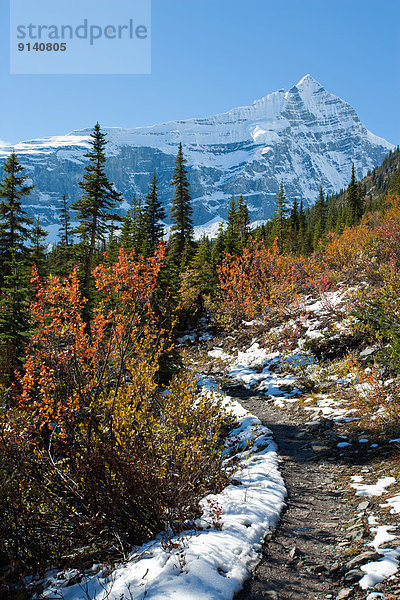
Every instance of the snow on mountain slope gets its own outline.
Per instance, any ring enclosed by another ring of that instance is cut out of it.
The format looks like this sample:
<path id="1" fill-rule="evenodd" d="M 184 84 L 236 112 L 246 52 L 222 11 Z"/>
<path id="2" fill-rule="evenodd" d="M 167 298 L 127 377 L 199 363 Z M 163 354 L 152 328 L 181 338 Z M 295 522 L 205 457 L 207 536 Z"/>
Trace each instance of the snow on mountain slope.
<path id="1" fill-rule="evenodd" d="M 171 195 L 170 185 L 178 143 L 182 142 L 188 166 L 196 225 L 226 216 L 228 204 L 232 195 L 244 194 L 251 211 L 251 220 L 269 218 L 282 179 L 289 199 L 296 197 L 308 204 L 315 201 L 321 183 L 327 192 L 335 192 L 346 186 L 350 178 L 352 161 L 359 179 L 383 161 L 384 156 L 395 146 L 365 129 L 352 106 L 327 91 L 309 75 L 305 75 L 290 91 L 279 90 L 253 102 L 251 106 L 240 107 L 212 117 L 169 122 L 157 125 L 127 129 L 115 127 L 102 129 L 108 134 L 108 174 L 128 202 L 133 194 L 145 196 L 152 173 L 156 169 L 160 185 L 160 194 L 168 212 Z M 81 179 L 90 132 L 89 128 L 65 135 L 18 143 L 14 148 L 36 187 L 29 200 L 29 213 L 40 214 L 44 224 L 53 224 L 57 216 L 57 204 L 62 193 L 66 193 L 74 201 L 81 193 L 77 183 Z M 0 147 L 0 160 L 4 160 L 11 148 Z"/>

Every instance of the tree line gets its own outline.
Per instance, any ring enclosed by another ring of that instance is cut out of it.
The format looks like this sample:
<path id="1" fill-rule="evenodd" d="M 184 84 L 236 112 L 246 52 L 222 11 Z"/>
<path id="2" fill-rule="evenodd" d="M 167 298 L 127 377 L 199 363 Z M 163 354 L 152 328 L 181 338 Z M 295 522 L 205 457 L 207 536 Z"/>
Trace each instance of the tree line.
<path id="1" fill-rule="evenodd" d="M 86 299 L 85 318 L 89 325 L 95 291 L 93 287 L 92 270 L 102 259 L 106 250 L 109 264 L 116 260 L 121 246 L 127 251 L 134 250 L 137 256 L 151 257 L 165 236 L 164 221 L 166 214 L 159 196 L 157 175 L 154 171 L 146 198 L 133 197 L 130 209 L 123 218 L 117 209 L 124 199 L 105 173 L 107 139 L 97 122 L 90 136 L 90 150 L 84 155 L 88 160 L 80 185 L 82 196 L 70 206 L 66 194 L 61 197 L 59 209 L 59 240 L 48 253 L 44 241 L 47 236 L 38 219 L 29 218 L 21 205 L 32 190 L 14 152 L 10 155 L 4 165 L 3 179 L 0 183 L 0 289 L 0 344 L 3 350 L 1 371 L 4 386 L 12 381 L 13 373 L 23 362 L 23 350 L 29 334 L 29 316 L 27 307 L 30 296 L 29 275 L 34 264 L 40 276 L 69 274 L 76 263 L 80 265 L 81 288 Z M 281 181 L 272 218 L 254 230 L 250 229 L 249 209 L 242 195 L 231 199 L 225 226 L 221 223 L 215 240 L 204 237 L 196 244 L 194 240 L 193 215 L 186 162 L 180 143 L 171 184 L 174 189 L 170 217 L 172 222 L 163 269 L 160 277 L 163 303 L 168 289 L 170 308 L 183 298 L 184 304 L 196 312 L 203 307 L 203 299 L 212 298 L 217 293 L 218 269 L 226 255 L 240 256 L 253 239 L 263 242 L 270 250 L 276 244 L 281 252 L 307 256 L 316 251 L 327 241 L 329 232 L 341 233 L 345 227 L 357 225 L 365 212 L 378 207 L 364 183 L 356 180 L 354 163 L 348 188 L 338 195 L 329 197 L 321 186 L 315 204 L 307 208 L 295 198 L 290 205 Z M 391 165 L 398 154 L 398 150 L 390 154 L 382 166 L 368 175 L 381 189 L 383 184 L 376 172 Z M 390 187 L 395 193 L 399 178 L 399 168 L 393 170 Z"/>

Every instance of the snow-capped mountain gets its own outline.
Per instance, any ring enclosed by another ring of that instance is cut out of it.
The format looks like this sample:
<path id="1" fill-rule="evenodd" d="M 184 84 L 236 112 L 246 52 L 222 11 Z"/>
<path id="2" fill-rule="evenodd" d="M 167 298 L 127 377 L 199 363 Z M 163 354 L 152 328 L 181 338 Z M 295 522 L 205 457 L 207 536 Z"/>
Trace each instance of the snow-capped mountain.
<path id="1" fill-rule="evenodd" d="M 230 197 L 242 194 L 247 201 L 252 221 L 271 216 L 280 181 L 284 182 L 287 197 L 302 199 L 307 204 L 315 202 L 321 183 L 327 193 L 335 192 L 348 185 L 353 161 L 359 179 L 381 162 L 393 145 L 368 131 L 350 105 L 338 97 L 328 92 L 311 75 L 307 75 L 288 91 L 279 90 L 253 102 L 252 106 L 240 107 L 208 118 L 190 119 L 131 129 L 101 127 L 109 139 L 107 169 L 109 176 L 126 200 L 122 209 L 127 209 L 133 194 L 145 196 L 153 171 L 156 170 L 160 186 L 160 194 L 168 213 L 172 192 L 170 185 L 178 144 L 182 142 L 189 172 L 195 223 L 202 224 L 225 217 Z M 61 194 L 66 193 L 73 202 L 81 192 L 78 183 L 82 176 L 90 132 L 90 128 L 64 135 L 22 142 L 13 147 L 36 188 L 28 200 L 30 214 L 40 215 L 43 225 L 49 226 L 56 222 L 58 205 Z M 13 148 L 0 145 L 0 162 Z"/>

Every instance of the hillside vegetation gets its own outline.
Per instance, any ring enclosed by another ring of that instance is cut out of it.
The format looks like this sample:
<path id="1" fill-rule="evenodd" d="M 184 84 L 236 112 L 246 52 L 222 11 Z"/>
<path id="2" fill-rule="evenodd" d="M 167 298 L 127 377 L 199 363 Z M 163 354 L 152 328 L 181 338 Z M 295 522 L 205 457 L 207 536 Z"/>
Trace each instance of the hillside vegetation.
<path id="1" fill-rule="evenodd" d="M 106 555 L 124 556 L 132 544 L 148 539 L 164 529 L 178 531 L 198 515 L 200 499 L 209 492 L 221 489 L 229 477 L 223 465 L 223 439 L 233 422 L 216 397 L 199 394 L 194 374 L 184 367 L 175 342 L 184 329 L 207 317 L 219 328 L 241 330 L 244 321 L 256 321 L 266 340 L 272 328 L 280 334 L 269 342 L 282 353 L 292 348 L 304 332 L 304 317 L 309 297 L 323 299 L 331 310 L 322 338 L 309 341 L 308 350 L 319 359 L 341 360 L 339 367 L 353 373 L 355 381 L 353 400 L 365 425 L 385 434 L 400 431 L 400 227 L 399 150 L 389 156 L 383 165 L 358 184 L 353 176 L 347 191 L 337 197 L 325 199 L 322 189 L 314 208 L 307 212 L 295 202 L 289 208 L 281 185 L 274 218 L 268 225 L 251 235 L 247 207 L 243 197 L 232 201 L 226 230 L 221 229 L 216 240 L 193 241 L 192 211 L 184 155 L 180 145 L 173 180 L 172 234 L 167 245 L 163 240 L 163 210 L 158 198 L 155 174 L 145 200 L 135 199 L 131 210 L 120 224 L 112 209 L 121 199 L 104 174 L 106 140 L 98 125 L 93 130 L 89 160 L 81 182 L 82 198 L 70 208 L 65 197 L 60 200 L 60 241 L 49 253 L 43 243 L 44 231 L 24 214 L 23 201 L 31 189 L 15 154 L 9 155 L 0 189 L 0 258 L 1 262 L 0 371 L 0 508 L 3 518 L 0 524 L 0 595 L 7 597 L 17 589 L 22 598 L 33 592 L 23 588 L 25 574 L 40 573 L 56 562 L 65 564 Z M 341 308 L 329 305 L 332 290 L 341 294 Z M 71 229 L 71 213 L 75 211 L 79 226 Z M 360 361 L 360 354 L 368 348 L 369 363 Z"/>

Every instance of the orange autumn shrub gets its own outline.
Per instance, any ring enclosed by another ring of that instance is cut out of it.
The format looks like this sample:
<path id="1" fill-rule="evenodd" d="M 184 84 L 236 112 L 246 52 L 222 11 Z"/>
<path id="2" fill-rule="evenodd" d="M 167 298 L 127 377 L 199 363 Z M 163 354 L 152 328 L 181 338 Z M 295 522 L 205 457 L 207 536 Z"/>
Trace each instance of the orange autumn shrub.
<path id="1" fill-rule="evenodd" d="M 264 320 L 273 320 L 289 314 L 298 301 L 300 290 L 305 284 L 313 269 L 307 272 L 305 260 L 292 254 L 281 254 L 276 242 L 271 250 L 267 249 L 262 242 L 253 240 L 249 248 L 245 248 L 242 255 L 238 256 L 227 255 L 218 270 L 219 290 L 219 296 L 216 313 L 219 319 L 226 324 L 238 324 L 244 319 L 250 320 L 257 318 Z"/>
<path id="2" fill-rule="evenodd" d="M 366 270 L 371 268 L 371 262 L 374 256 L 374 234 L 369 225 L 367 219 L 365 219 L 356 227 L 346 227 L 341 234 L 333 233 L 328 233 L 328 242 L 320 253 L 322 265 L 333 277 L 341 280 L 354 281 L 361 277 L 365 277 Z"/>
<path id="3" fill-rule="evenodd" d="M 0 529 L 0 559 L 18 572 L 44 567 L 81 547 L 94 547 L 98 553 L 112 546 L 122 554 L 133 545 L 167 528 L 179 529 L 187 520 L 197 516 L 199 498 L 218 489 L 227 479 L 222 467 L 221 430 L 226 424 L 220 401 L 199 394 L 193 374 L 183 371 L 174 377 L 166 389 L 160 388 L 157 378 L 160 354 L 172 344 L 152 306 L 165 250 L 161 245 L 153 257 L 146 259 L 121 251 L 115 264 L 98 266 L 93 272 L 97 295 L 90 327 L 81 318 L 85 302 L 80 292 L 76 268 L 67 278 L 51 277 L 43 283 L 34 269 L 32 280 L 36 288 L 36 297 L 32 307 L 35 329 L 28 350 L 14 409 L 0 412 L 0 510 L 4 516 Z"/>
<path id="4" fill-rule="evenodd" d="M 352 404 L 360 421 L 365 428 L 374 430 L 379 433 L 385 433 L 398 435 L 400 431 L 400 395 L 399 378 L 395 379 L 387 379 L 374 367 L 364 368 L 355 357 L 350 356 L 348 360 L 348 368 L 352 383 L 351 388 L 351 394 Z"/>
<path id="5" fill-rule="evenodd" d="M 99 265 L 93 272 L 96 287 L 100 295 L 100 302 L 95 308 L 89 330 L 81 315 L 86 300 L 80 293 L 77 269 L 67 278 L 52 276 L 43 284 L 34 268 L 32 282 L 36 288 L 36 299 L 32 306 L 32 314 L 36 327 L 28 348 L 24 371 L 21 381 L 22 393 L 20 403 L 40 428 L 56 422 L 59 433 L 66 433 L 75 427 L 75 423 L 88 419 L 93 421 L 96 417 L 96 402 L 104 401 L 113 385 L 116 389 L 128 381 L 133 369 L 144 353 L 157 358 L 164 333 L 155 327 L 155 318 L 151 308 L 151 300 L 154 293 L 165 250 L 161 245 L 153 257 L 147 260 L 135 257 L 133 252 L 128 254 L 121 250 L 117 262 L 111 266 Z"/>
<path id="6" fill-rule="evenodd" d="M 366 280 L 374 282 L 381 281 L 380 272 L 383 263 L 390 263 L 400 267 L 400 196 L 388 193 L 382 211 L 377 211 L 365 214 L 359 224 L 353 227 L 346 227 L 341 234 L 329 233 L 328 242 L 317 256 L 323 269 L 327 270 L 332 278 L 338 280 L 350 283 L 355 283 Z"/>

